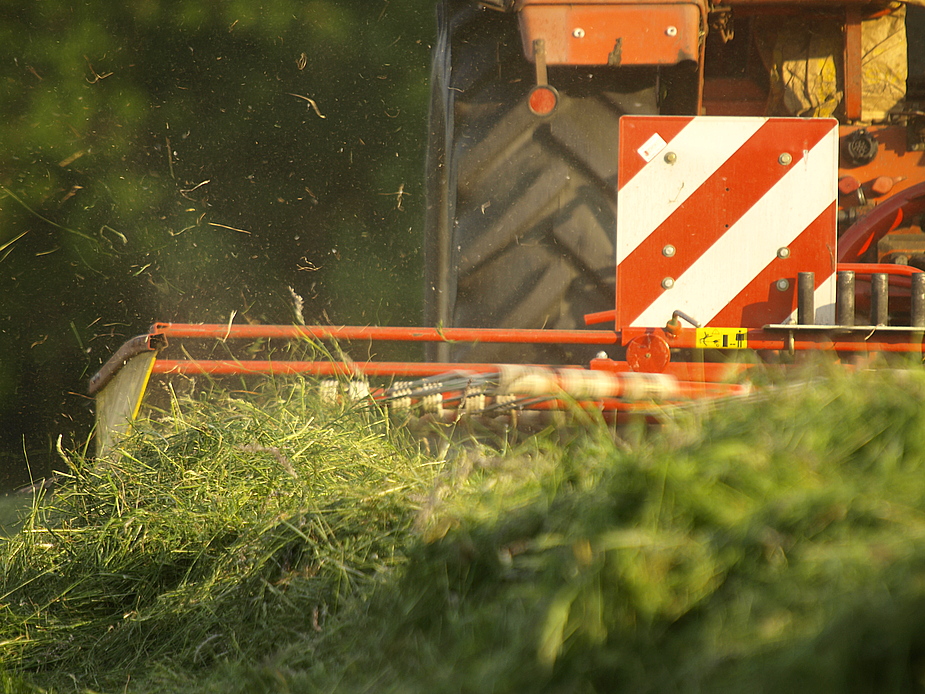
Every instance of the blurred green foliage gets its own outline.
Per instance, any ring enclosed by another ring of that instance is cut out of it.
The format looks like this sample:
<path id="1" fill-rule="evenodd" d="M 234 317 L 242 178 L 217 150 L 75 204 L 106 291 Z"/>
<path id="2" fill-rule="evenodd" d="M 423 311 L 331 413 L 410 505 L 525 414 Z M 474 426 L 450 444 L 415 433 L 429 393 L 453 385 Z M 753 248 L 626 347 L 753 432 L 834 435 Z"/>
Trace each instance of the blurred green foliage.
<path id="1" fill-rule="evenodd" d="M 306 321 L 418 323 L 429 49 L 433 30 L 433 0 L 260 0 L 140 0 L 130 3 L 44 1 L 0 9 L 0 60 L 4 66 L 0 163 L 0 439 L 0 487 L 23 481 L 25 450 L 37 475 L 48 463 L 57 433 L 84 439 L 89 431 L 91 403 L 83 394 L 87 379 L 126 338 L 144 331 L 152 321 L 226 321 L 234 310 L 242 321 L 290 322 L 294 319 L 288 286 L 304 297 Z"/>

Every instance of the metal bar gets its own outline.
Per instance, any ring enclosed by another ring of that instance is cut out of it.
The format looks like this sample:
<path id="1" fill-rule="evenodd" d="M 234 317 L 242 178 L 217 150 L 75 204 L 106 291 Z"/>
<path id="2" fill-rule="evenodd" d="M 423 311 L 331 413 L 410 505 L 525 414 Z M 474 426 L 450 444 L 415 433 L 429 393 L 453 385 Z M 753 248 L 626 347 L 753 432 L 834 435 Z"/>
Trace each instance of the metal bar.
<path id="1" fill-rule="evenodd" d="M 538 38 L 533 41 L 533 47 L 535 64 L 536 82 L 537 86 L 544 86 L 548 84 L 546 57 L 546 46 L 545 39 Z"/>
<path id="2" fill-rule="evenodd" d="M 609 310 L 592 313 L 584 315 L 584 319 L 585 325 L 592 325 L 615 321 L 616 317 L 616 313 L 615 309 L 609 309 Z"/>
<path id="3" fill-rule="evenodd" d="M 862 38 L 861 13 L 859 7 L 850 5 L 845 7 L 845 35 L 844 68 L 845 111 L 847 120 L 851 122 L 860 120 L 862 115 Z"/>
<path id="4" fill-rule="evenodd" d="M 840 270 L 837 274 L 836 315 L 836 321 L 839 325 L 846 326 L 853 326 L 855 323 L 855 272 L 850 270 Z"/>
<path id="5" fill-rule="evenodd" d="M 618 335 L 613 331 L 592 330 L 500 329 L 478 328 L 443 328 L 360 326 L 334 326 L 202 324 L 156 323 L 150 333 L 173 337 L 212 339 L 255 339 L 259 338 L 361 340 L 425 342 L 474 342 L 497 343 L 561 344 L 616 344 Z"/>
<path id="6" fill-rule="evenodd" d="M 407 362 L 356 362 L 352 363 L 320 361 L 276 361 L 194 360 L 166 360 L 160 359 L 155 362 L 153 371 L 160 374 L 213 375 L 289 375 L 296 374 L 320 376 L 358 375 L 373 376 L 417 377 L 437 376 L 455 372 L 496 373 L 502 365 L 489 363 L 429 363 Z M 664 372 L 683 381 L 700 382 L 717 382 L 726 380 L 754 366 L 754 364 L 671 362 Z M 608 361 L 604 363 L 597 361 L 594 370 L 618 373 L 633 373 L 627 362 Z M 547 365 L 524 365 L 542 369 L 549 369 Z M 584 368 L 580 367 L 555 367 L 560 368 Z"/>
<path id="7" fill-rule="evenodd" d="M 922 274 L 922 270 L 912 266 L 884 263 L 838 263 L 837 266 L 838 271 L 852 271 L 858 275 L 870 275 L 876 273 L 886 274 L 891 276 L 902 277 L 910 277 L 918 274 Z"/>
<path id="8" fill-rule="evenodd" d="M 869 281 L 870 276 L 877 273 L 889 275 L 889 285 L 894 288 L 907 289 L 911 288 L 912 277 L 923 272 L 919 269 L 911 266 L 888 264 L 838 263 L 838 271 L 854 271 L 856 276 L 856 290 L 858 284 L 863 284 Z"/>
<path id="9" fill-rule="evenodd" d="M 245 361 L 227 360 L 159 360 L 154 363 L 154 373 L 167 374 L 256 375 L 285 375 L 298 374 L 322 376 L 353 375 L 415 377 L 434 376 L 454 372 L 492 373 L 498 371 L 499 364 L 474 363 L 362 362 L 300 361 L 264 360 Z"/>
<path id="10" fill-rule="evenodd" d="M 888 321 L 889 283 L 889 276 L 885 273 L 873 273 L 871 276 L 870 319 L 871 325 L 887 325 Z"/>
<path id="11" fill-rule="evenodd" d="M 923 352 L 921 336 L 919 332 L 919 339 L 910 339 L 911 335 L 906 335 L 904 340 L 890 341 L 865 340 L 863 335 L 853 340 L 834 340 L 830 339 L 816 340 L 794 339 L 794 349 L 798 351 L 824 351 L 863 352 L 914 353 L 919 354 Z M 759 350 L 781 350 L 785 348 L 781 341 L 763 340 L 753 340 L 749 339 L 749 348 Z M 876 328 L 871 325 L 871 332 Z"/>
<path id="12" fill-rule="evenodd" d="M 815 312 L 814 303 L 815 281 L 814 272 L 798 272 L 798 289 L 797 322 L 802 325 L 808 325 L 815 324 Z"/>
<path id="13" fill-rule="evenodd" d="M 917 273 L 912 276 L 911 298 L 910 323 L 913 327 L 925 328 L 925 273 Z"/>
<path id="14" fill-rule="evenodd" d="M 759 329 L 749 329 L 746 334 L 748 350 L 786 350 L 789 344 L 788 335 L 792 334 L 794 348 L 798 350 L 826 350 L 875 352 L 879 351 L 897 353 L 903 352 L 922 353 L 923 331 L 912 328 L 881 326 L 857 326 L 850 328 L 835 326 L 774 325 Z M 697 330 L 685 328 L 667 340 L 671 348 L 690 349 L 697 347 Z M 625 331 L 632 337 L 640 333 Z M 596 366 L 598 360 L 591 363 Z"/>
<path id="15" fill-rule="evenodd" d="M 854 340 L 836 340 L 828 339 L 816 340 L 794 339 L 793 346 L 796 351 L 827 351 L 850 352 L 865 352 L 910 353 L 919 354 L 923 353 L 922 333 L 918 332 L 918 339 L 911 339 L 913 335 L 905 335 L 904 339 L 895 341 L 883 341 L 865 340 L 863 335 Z M 755 340 L 749 339 L 749 349 L 762 350 L 782 350 L 787 347 L 779 340 Z M 875 326 L 870 326 L 871 333 L 875 330 Z"/>

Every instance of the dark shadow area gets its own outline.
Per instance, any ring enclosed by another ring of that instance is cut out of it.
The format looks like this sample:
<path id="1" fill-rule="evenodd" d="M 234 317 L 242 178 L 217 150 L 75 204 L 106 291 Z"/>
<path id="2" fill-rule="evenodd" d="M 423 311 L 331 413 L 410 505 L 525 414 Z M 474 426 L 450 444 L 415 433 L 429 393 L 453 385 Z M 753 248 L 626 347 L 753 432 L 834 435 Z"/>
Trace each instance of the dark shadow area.
<path id="1" fill-rule="evenodd" d="M 302 298 L 305 322 L 416 324 L 420 323 L 420 241 L 423 212 L 423 156 L 433 4 L 426 0 L 408 3 L 360 0 L 267 1 L 254 5 L 193 0 L 121 4 L 91 0 L 74 4 L 38 4 L 0 11 L 0 58 L 5 66 L 5 93 L 0 112 L 0 340 L 0 489 L 28 483 L 26 456 L 34 476 L 43 476 L 55 463 L 54 444 L 60 434 L 65 447 L 82 444 L 90 433 L 92 402 L 85 394 L 87 380 L 126 339 L 146 330 L 154 320 L 201 322 L 297 322 L 294 294 Z"/>

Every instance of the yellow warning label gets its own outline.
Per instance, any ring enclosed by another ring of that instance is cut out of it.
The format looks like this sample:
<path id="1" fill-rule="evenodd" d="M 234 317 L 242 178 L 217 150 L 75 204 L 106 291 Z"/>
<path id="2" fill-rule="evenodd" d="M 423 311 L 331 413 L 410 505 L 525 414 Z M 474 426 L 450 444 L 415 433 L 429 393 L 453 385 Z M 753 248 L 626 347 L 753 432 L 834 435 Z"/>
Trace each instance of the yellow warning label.
<path id="1" fill-rule="evenodd" d="M 747 328 L 707 328 L 696 328 L 696 346 L 701 348 L 722 349 L 746 349 L 748 345 L 747 334 Z"/>

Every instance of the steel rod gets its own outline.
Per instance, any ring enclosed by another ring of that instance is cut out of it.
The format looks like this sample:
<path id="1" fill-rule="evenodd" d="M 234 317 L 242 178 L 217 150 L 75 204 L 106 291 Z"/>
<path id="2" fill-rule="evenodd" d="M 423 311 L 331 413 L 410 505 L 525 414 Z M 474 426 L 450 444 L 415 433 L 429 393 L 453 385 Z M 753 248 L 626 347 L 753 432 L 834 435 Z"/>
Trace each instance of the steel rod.
<path id="1" fill-rule="evenodd" d="M 870 321 L 872 325 L 887 325 L 888 321 L 889 303 L 889 275 L 885 273 L 873 273 L 871 276 Z"/>
<path id="2" fill-rule="evenodd" d="M 912 276 L 910 322 L 913 327 L 921 328 L 925 328 L 925 273 L 919 273 Z"/>
<path id="3" fill-rule="evenodd" d="M 801 325 L 811 325 L 815 324 L 815 309 L 814 304 L 815 282 L 815 277 L 813 272 L 798 272 L 797 322 Z"/>
<path id="4" fill-rule="evenodd" d="M 499 329 L 481 328 L 428 328 L 414 327 L 274 325 L 158 323 L 151 327 L 151 332 L 169 337 L 201 338 L 206 339 L 255 339 L 259 338 L 361 340 L 428 342 L 474 342 L 497 343 L 565 344 L 614 344 L 618 340 L 615 332 L 607 330 Z"/>
<path id="5" fill-rule="evenodd" d="M 841 270 L 837 274 L 836 324 L 844 326 L 855 326 L 855 272 L 850 270 Z"/>

